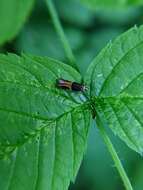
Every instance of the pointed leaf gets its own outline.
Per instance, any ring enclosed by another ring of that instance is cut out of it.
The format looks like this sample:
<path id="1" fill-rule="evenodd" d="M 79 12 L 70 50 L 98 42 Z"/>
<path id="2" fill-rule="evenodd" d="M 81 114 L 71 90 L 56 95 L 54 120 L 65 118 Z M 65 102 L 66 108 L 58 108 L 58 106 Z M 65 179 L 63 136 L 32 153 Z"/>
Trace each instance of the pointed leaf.
<path id="1" fill-rule="evenodd" d="M 101 52 L 96 58 L 91 65 L 89 69 L 85 80 L 88 84 L 90 89 L 90 95 L 94 103 L 97 114 L 101 114 L 104 122 L 110 126 L 114 133 L 118 135 L 126 144 L 139 153 L 143 153 L 143 25 L 139 28 L 135 27 L 118 37 L 113 43 L 109 43 Z"/>
<path id="2" fill-rule="evenodd" d="M 74 179 L 79 167 L 85 150 L 88 131 L 90 124 L 90 113 L 88 110 L 88 102 L 83 94 L 59 89 L 56 86 L 56 79 L 60 78 L 64 78 L 68 80 L 80 82 L 81 81 L 81 77 L 78 72 L 69 66 L 49 58 L 34 57 L 24 55 L 21 57 L 11 54 L 7 55 L 0 55 L 0 157 L 1 155 L 0 164 L 0 182 L 2 190 L 9 189 L 13 190 L 17 189 L 22 190 L 28 189 L 32 190 L 36 189 L 45 190 L 67 189 L 69 185 L 70 181 Z"/>

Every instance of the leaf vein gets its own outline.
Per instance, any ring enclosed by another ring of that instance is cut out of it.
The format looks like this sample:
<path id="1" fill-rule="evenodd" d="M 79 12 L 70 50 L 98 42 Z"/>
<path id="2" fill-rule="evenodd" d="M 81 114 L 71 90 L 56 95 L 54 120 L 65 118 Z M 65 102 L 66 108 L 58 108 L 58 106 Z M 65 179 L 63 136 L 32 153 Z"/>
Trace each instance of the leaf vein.
<path id="1" fill-rule="evenodd" d="M 13 162 L 11 171 L 10 178 L 7 184 L 8 184 L 7 189 L 8 190 L 10 189 L 12 182 L 13 178 L 16 165 L 17 159 L 18 149 L 15 149 L 15 155 L 16 153 L 15 158 L 15 160 Z"/>
<path id="2" fill-rule="evenodd" d="M 40 130 L 39 137 L 39 143 L 37 157 L 37 174 L 35 182 L 35 188 L 33 189 L 38 190 L 39 185 L 38 187 L 39 180 L 39 176 L 40 166 L 40 156 L 41 158 L 40 151 L 41 137 L 41 132 Z"/>
<path id="3" fill-rule="evenodd" d="M 56 138 L 57 126 L 57 122 L 55 122 L 56 125 L 54 129 L 55 129 L 54 132 L 54 138 L 53 136 L 54 140 L 54 155 L 53 162 L 52 175 L 51 185 L 51 189 L 54 189 L 54 175 L 55 171 L 54 173 L 55 169 L 56 155 L 56 146 L 57 148 L 56 143 Z"/>
<path id="4" fill-rule="evenodd" d="M 118 95 L 119 95 L 124 92 L 126 91 L 124 90 L 127 90 L 137 79 L 143 75 L 143 72 L 140 73 L 130 81 L 124 89 L 120 91 Z"/>

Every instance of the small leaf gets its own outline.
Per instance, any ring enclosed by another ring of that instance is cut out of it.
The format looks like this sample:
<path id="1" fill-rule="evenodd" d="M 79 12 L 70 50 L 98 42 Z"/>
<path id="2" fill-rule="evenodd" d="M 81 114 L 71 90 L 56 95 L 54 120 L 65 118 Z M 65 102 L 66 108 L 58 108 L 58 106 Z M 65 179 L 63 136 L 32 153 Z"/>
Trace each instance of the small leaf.
<path id="1" fill-rule="evenodd" d="M 12 39 L 19 31 L 23 25 L 33 6 L 34 2 L 34 0 L 27 0 L 23 1 L 19 0 L 1 0 L 0 3 L 0 45 Z"/>
<path id="2" fill-rule="evenodd" d="M 139 28 L 135 27 L 122 35 L 116 39 L 113 43 L 109 43 L 101 52 L 96 58 L 91 65 L 87 73 L 85 81 L 87 82 L 90 87 L 90 95 L 95 105 L 95 108 L 97 112 L 97 120 L 100 113 L 105 123 L 109 125 L 115 134 L 116 134 L 130 147 L 139 153 L 143 153 L 143 25 Z"/>
<path id="3" fill-rule="evenodd" d="M 0 157 L 1 155 L 0 164 L 0 182 L 2 190 L 9 189 L 13 190 L 16 189 L 23 190 L 27 189 L 34 190 L 35 188 L 44 190 L 67 189 L 71 180 L 73 180 L 79 168 L 86 145 L 88 130 L 90 123 L 90 113 L 88 110 L 88 102 L 85 96 L 81 93 L 74 93 L 70 91 L 61 90 L 56 87 L 56 79 L 61 78 L 79 82 L 81 81 L 81 77 L 78 72 L 69 66 L 49 58 L 34 57 L 24 55 L 21 57 L 11 54 L 7 55 L 0 55 Z"/>

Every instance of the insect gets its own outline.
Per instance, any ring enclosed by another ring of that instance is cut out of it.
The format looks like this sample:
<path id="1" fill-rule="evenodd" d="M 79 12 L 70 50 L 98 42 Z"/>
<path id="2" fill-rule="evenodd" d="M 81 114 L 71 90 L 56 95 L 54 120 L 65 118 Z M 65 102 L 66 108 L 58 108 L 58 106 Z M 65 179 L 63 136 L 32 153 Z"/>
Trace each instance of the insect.
<path id="1" fill-rule="evenodd" d="M 87 90 L 87 87 L 85 85 L 75 82 L 70 81 L 63 79 L 57 79 L 57 87 L 64 89 L 68 89 L 74 91 L 79 91 L 83 92 Z"/>

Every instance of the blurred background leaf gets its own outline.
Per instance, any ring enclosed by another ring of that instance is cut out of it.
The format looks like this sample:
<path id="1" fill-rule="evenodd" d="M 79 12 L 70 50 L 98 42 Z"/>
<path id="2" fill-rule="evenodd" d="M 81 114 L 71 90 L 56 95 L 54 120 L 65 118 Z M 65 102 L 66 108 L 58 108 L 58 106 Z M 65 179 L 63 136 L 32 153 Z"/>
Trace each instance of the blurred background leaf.
<path id="1" fill-rule="evenodd" d="M 105 45 L 121 33 L 133 26 L 143 24 L 143 6 L 127 7 L 123 9 L 109 9 L 109 6 L 101 9 L 96 10 L 94 6 L 90 7 L 80 1 L 83 0 L 54 0 L 55 4 L 63 26 L 71 46 L 76 56 L 78 65 L 83 75 L 92 60 Z M 37 55 L 48 56 L 64 61 L 66 61 L 63 49 L 53 27 L 52 23 L 45 5 L 44 0 L 37 0 L 34 10 L 21 31 L 14 40 L 0 47 L 0 52 L 14 52 L 20 54 L 21 52 L 25 52 Z M 71 184 L 70 190 L 103 190 L 107 189 L 114 190 L 124 190 L 124 188 L 107 150 L 101 139 L 97 129 L 95 129 L 94 125 L 90 131 L 87 151 L 82 165 L 74 185 Z M 143 162 L 142 157 L 127 147 L 121 141 L 111 134 L 109 129 L 109 133 L 122 161 L 125 168 L 130 178 L 134 188 L 134 190 L 141 190 L 143 186 Z M 115 3 L 118 1 L 111 1 L 105 0 L 105 3 Z M 130 1 L 121 1 L 123 2 L 130 3 Z M 1 21 L 0 23 L 0 29 L 2 28 Z M 135 2 L 132 0 L 132 6 Z M 97 1 L 101 4 L 101 0 Z"/>
<path id="2" fill-rule="evenodd" d="M 8 41 L 12 38 L 18 33 L 30 12 L 33 6 L 34 2 L 34 0 L 27 0 L 23 1 L 19 0 L 0 0 L 0 44 L 4 44 L 3 43 Z"/>
<path id="3" fill-rule="evenodd" d="M 82 2 L 86 4 L 90 7 L 95 9 L 102 8 L 100 7 L 105 8 L 113 8 L 113 7 L 118 9 L 119 8 L 124 8 L 128 6 L 136 5 L 140 4 L 139 5 L 143 4 L 142 0 L 115 0 L 117 1 L 113 0 L 79 0 Z"/>

